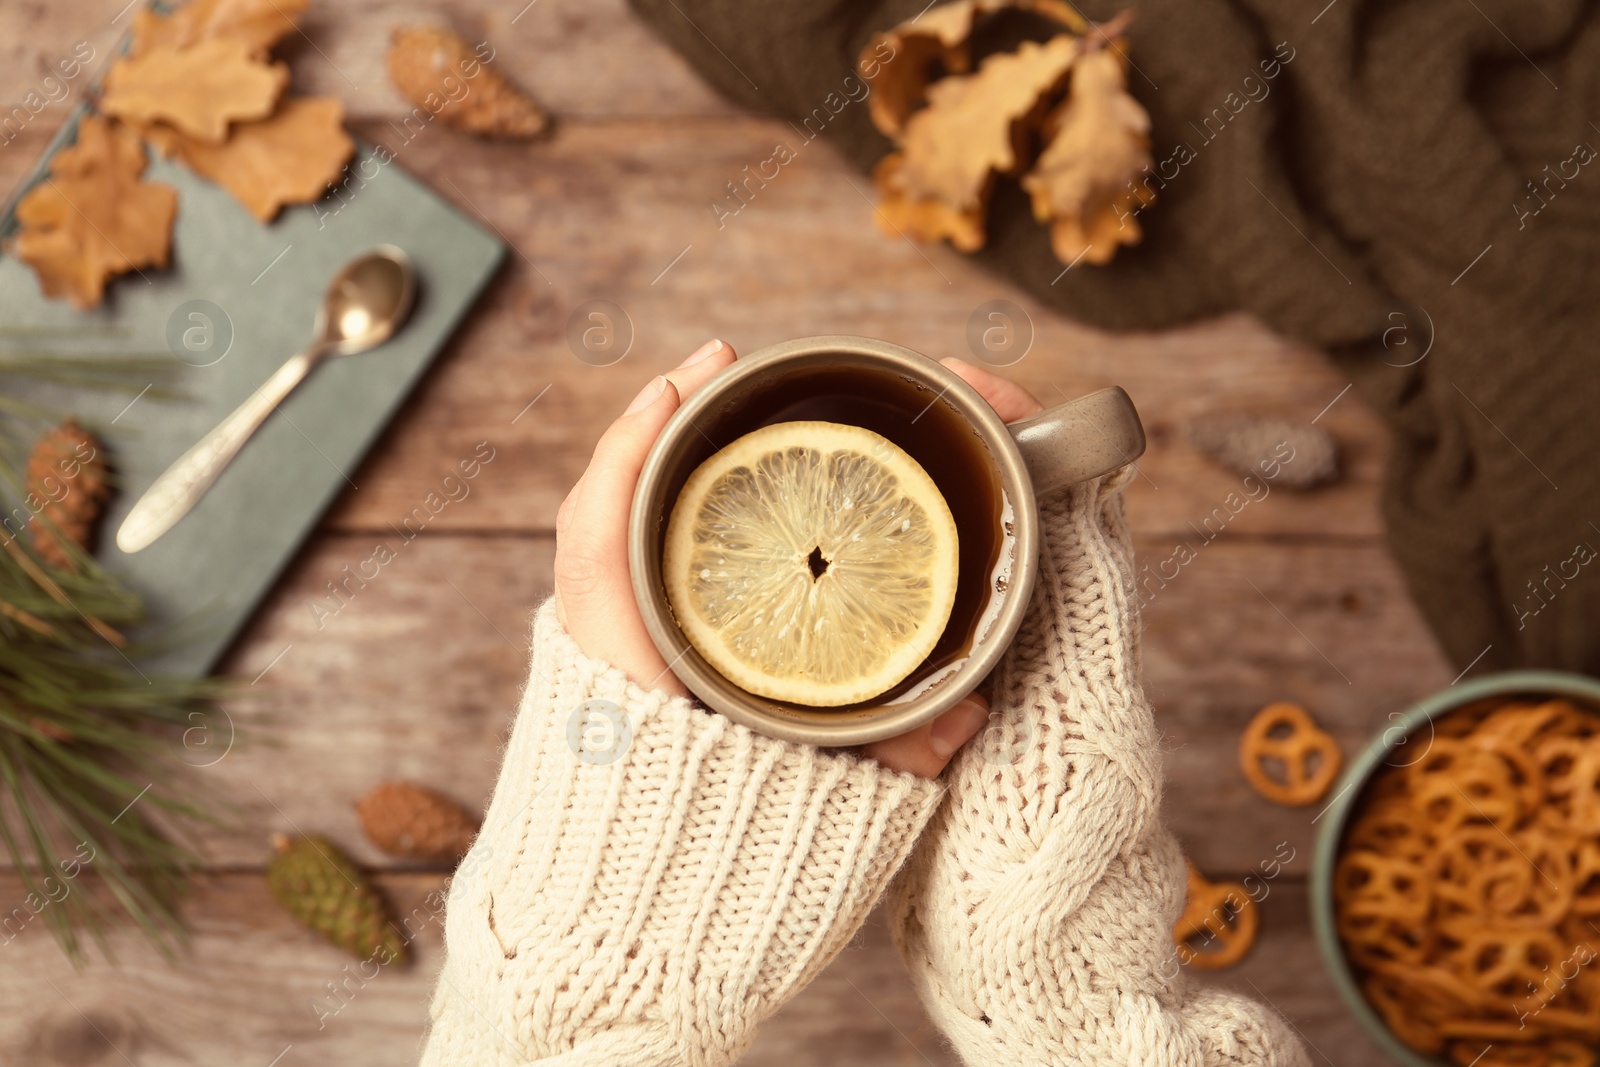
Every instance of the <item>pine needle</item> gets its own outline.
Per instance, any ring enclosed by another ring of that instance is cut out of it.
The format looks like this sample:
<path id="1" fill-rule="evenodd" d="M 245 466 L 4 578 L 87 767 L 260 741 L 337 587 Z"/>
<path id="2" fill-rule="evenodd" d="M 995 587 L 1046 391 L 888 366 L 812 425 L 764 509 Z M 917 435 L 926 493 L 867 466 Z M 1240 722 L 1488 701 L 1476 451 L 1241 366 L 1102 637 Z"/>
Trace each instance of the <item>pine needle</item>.
<path id="1" fill-rule="evenodd" d="M 77 546 L 69 547 L 73 569 L 53 569 L 21 534 L 27 509 L 21 460 L 42 419 L 59 416 L 4 392 L 5 377 L 23 377 L 74 387 L 140 391 L 171 372 L 173 361 L 46 352 L 10 353 L 3 346 L 17 331 L 0 331 L 0 503 L 7 508 L 0 529 L 0 841 L 26 897 L 0 915 L 0 944 L 35 922 L 48 928 L 74 964 L 85 963 L 88 937 L 109 957 L 111 928 L 130 922 L 168 956 L 185 935 L 179 904 L 199 855 L 178 836 L 216 818 L 200 804 L 198 779 L 178 755 L 186 732 L 217 723 L 219 697 L 231 690 L 222 679 L 147 674 L 135 662 L 150 647 L 125 638 L 148 624 L 140 598 Z M 42 331 L 46 338 L 70 335 L 70 331 Z"/>

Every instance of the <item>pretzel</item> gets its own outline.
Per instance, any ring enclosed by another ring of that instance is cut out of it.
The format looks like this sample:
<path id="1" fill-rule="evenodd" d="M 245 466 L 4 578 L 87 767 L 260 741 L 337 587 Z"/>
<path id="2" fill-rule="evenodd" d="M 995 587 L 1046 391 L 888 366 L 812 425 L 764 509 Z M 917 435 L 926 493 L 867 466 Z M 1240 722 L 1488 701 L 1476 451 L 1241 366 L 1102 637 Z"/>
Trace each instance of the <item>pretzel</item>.
<path id="1" fill-rule="evenodd" d="M 1420 816 L 1405 800 L 1401 798 L 1368 805 L 1365 811 L 1353 821 L 1346 832 L 1345 845 L 1348 849 L 1369 851 L 1415 861 L 1431 855 L 1431 841 L 1428 830 Z"/>
<path id="2" fill-rule="evenodd" d="M 1347 902 L 1346 914 L 1354 916 L 1369 915 L 1401 921 L 1420 921 L 1427 913 L 1429 902 L 1424 868 L 1410 860 L 1363 851 L 1346 853 L 1339 862 L 1335 875 L 1336 890 L 1343 893 Z"/>
<path id="3" fill-rule="evenodd" d="M 1574 737 L 1547 738 L 1536 748 L 1536 761 L 1547 782 L 1547 790 L 1551 797 L 1564 803 L 1557 810 L 1564 811 L 1570 823 L 1591 828 L 1600 828 L 1600 747 L 1587 739 Z"/>
<path id="4" fill-rule="evenodd" d="M 1436 738 L 1429 751 L 1420 759 L 1405 768 L 1410 794 L 1425 819 L 1445 832 L 1476 819 L 1486 820 L 1502 827 L 1513 826 L 1524 812 L 1525 804 L 1511 765 L 1494 752 L 1485 750 L 1464 739 Z"/>
<path id="5" fill-rule="evenodd" d="M 1540 980 L 1567 955 L 1568 950 L 1551 929 L 1511 930 L 1490 927 L 1465 933 L 1458 948 L 1448 958 L 1453 970 L 1484 993 L 1514 1000 L 1539 987 Z"/>
<path id="6" fill-rule="evenodd" d="M 1484 699 L 1444 714 L 1418 742 L 1421 756 L 1381 768 L 1362 789 L 1340 844 L 1333 875 L 1335 927 L 1363 994 L 1398 1039 L 1418 1051 L 1481 1067 L 1595 1067 L 1600 1029 L 1600 715 L 1564 699 Z M 1264 730 L 1288 722 L 1297 733 L 1296 717 L 1287 714 Z"/>
<path id="7" fill-rule="evenodd" d="M 1535 826 L 1509 834 L 1493 826 L 1460 826 L 1445 840 L 1435 870 L 1434 897 L 1441 905 L 1441 923 L 1447 930 L 1462 922 L 1472 926 L 1486 918 L 1513 927 L 1553 928 L 1571 909 L 1574 897 L 1573 857 L 1569 843 L 1555 839 Z"/>
<path id="8" fill-rule="evenodd" d="M 1252 947 L 1257 933 L 1259 920 L 1256 903 L 1239 883 L 1211 883 L 1191 861 L 1187 861 L 1187 890 L 1184 910 L 1174 926 L 1173 937 L 1182 962 L 1200 969 L 1218 969 L 1236 964 Z M 1203 939 L 1203 944 L 1216 943 L 1216 950 L 1204 951 L 1189 944 L 1196 939 Z"/>
<path id="9" fill-rule="evenodd" d="M 1247 726 L 1241 738 L 1239 754 L 1241 770 L 1249 783 L 1266 799 L 1287 806 L 1304 806 L 1320 801 L 1337 777 L 1342 763 L 1342 754 L 1335 739 L 1319 728 L 1302 706 L 1286 702 L 1277 702 L 1263 707 Z M 1269 773 L 1269 761 L 1281 767 L 1282 780 Z M 1273 736 L 1281 728 L 1287 728 L 1287 735 Z"/>

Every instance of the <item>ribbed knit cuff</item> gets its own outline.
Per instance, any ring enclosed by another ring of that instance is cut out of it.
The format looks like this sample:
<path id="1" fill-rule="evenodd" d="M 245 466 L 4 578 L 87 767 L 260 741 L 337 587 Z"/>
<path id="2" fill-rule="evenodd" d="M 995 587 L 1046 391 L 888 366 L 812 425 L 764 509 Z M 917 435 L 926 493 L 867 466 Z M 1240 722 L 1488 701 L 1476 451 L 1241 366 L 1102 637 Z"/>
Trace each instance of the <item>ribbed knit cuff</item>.
<path id="1" fill-rule="evenodd" d="M 543 1067 L 719 1067 L 732 1062 L 754 1039 L 756 1026 L 816 975 L 857 931 L 942 798 L 943 784 L 883 768 L 854 754 L 774 740 L 684 699 L 640 687 L 620 671 L 581 653 L 547 601 L 535 615 L 531 673 L 482 831 L 452 882 L 447 908 L 445 961 L 435 993 L 423 1067 L 539 1064 Z"/>

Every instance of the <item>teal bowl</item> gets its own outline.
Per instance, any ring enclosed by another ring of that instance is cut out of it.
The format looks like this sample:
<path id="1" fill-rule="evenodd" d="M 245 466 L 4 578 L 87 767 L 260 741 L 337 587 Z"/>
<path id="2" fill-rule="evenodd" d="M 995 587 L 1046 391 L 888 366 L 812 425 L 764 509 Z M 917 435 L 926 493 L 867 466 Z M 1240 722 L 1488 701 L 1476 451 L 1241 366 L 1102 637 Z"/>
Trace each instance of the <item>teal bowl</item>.
<path id="1" fill-rule="evenodd" d="M 1432 721 L 1458 708 L 1489 698 L 1565 698 L 1600 714 L 1600 680 L 1568 672 L 1520 670 L 1496 673 L 1442 690 L 1415 704 L 1366 746 L 1341 777 L 1332 801 L 1322 818 L 1314 849 L 1310 888 L 1310 905 L 1314 934 L 1323 963 L 1343 1001 L 1370 1035 L 1394 1060 L 1409 1067 L 1453 1067 L 1447 1060 L 1413 1051 L 1394 1035 L 1360 992 L 1336 932 L 1333 907 L 1333 870 L 1344 829 L 1371 776 L 1385 763 L 1405 765 L 1421 758 L 1432 735 Z"/>

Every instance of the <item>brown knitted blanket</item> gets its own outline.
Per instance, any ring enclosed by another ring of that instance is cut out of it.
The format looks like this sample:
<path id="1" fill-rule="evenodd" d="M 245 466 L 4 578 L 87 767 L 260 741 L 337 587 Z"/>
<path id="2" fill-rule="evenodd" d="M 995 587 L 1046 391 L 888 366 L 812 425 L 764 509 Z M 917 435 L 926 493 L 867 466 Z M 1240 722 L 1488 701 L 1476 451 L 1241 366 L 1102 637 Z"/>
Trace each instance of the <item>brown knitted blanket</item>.
<path id="1" fill-rule="evenodd" d="M 1322 347 L 1388 421 L 1396 440 L 1382 495 L 1390 544 L 1429 623 L 1458 667 L 1549 666 L 1600 673 L 1600 312 L 1600 3 L 1575 0 L 1132 0 L 1130 89 L 1150 113 L 1159 202 L 1139 216 L 1145 240 L 1106 265 L 1064 275 L 1021 192 L 1002 183 L 990 213 L 988 246 L 975 257 L 1065 313 L 1106 328 L 1155 328 L 1242 307 L 1280 331 Z M 927 0 L 629 0 L 640 15 L 730 99 L 799 122 L 845 84 L 870 35 L 918 14 Z M 821 135 L 865 170 L 890 148 L 861 107 L 842 108 Z M 1083 0 L 1079 10 L 1095 21 L 1113 17 L 1122 4 Z M 977 54 L 1011 42 L 977 39 Z"/>

